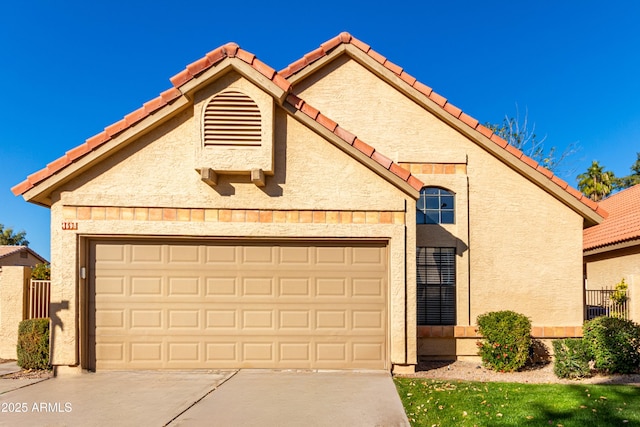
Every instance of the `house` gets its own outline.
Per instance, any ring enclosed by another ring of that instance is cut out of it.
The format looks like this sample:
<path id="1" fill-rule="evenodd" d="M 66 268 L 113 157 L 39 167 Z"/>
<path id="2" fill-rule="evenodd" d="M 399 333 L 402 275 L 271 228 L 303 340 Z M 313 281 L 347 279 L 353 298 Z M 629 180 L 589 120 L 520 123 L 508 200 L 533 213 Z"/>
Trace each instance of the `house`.
<path id="1" fill-rule="evenodd" d="M 640 321 L 640 269 L 640 184 L 634 186 L 614 194 L 598 204 L 609 213 L 608 217 L 599 225 L 584 230 L 584 247 L 585 281 L 587 290 L 613 289 L 623 278 L 627 284 L 630 298 L 629 303 L 629 317 L 636 322 Z"/>
<path id="2" fill-rule="evenodd" d="M 476 357 L 475 319 L 481 313 L 509 308 L 532 317 L 534 335 L 542 339 L 582 334 L 582 229 L 602 221 L 603 209 L 358 39 L 344 32 L 278 72 L 235 44 L 227 44 L 207 54 L 170 79 L 174 86 L 12 188 L 13 193 L 52 210 L 53 364 L 76 369 L 255 368 L 392 369 L 396 372 L 412 372 L 419 358 Z"/>
<path id="3" fill-rule="evenodd" d="M 34 267 L 38 264 L 47 263 L 49 262 L 27 246 L 15 245 L 0 245 L 0 267 L 5 266 L 25 266 Z"/>

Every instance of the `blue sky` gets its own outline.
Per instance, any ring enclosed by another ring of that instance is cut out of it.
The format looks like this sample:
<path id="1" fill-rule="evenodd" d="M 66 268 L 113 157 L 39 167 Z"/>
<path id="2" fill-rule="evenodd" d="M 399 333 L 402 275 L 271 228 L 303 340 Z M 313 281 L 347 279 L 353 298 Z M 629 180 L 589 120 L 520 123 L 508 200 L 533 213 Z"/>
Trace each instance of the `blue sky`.
<path id="1" fill-rule="evenodd" d="M 233 41 L 279 70 L 342 31 L 348 31 L 481 122 L 499 122 L 507 115 L 526 112 L 539 137 L 546 136 L 545 147 L 556 146 L 561 150 L 575 142 L 580 148 L 566 166 L 575 171 L 561 176 L 575 187 L 575 176 L 596 160 L 619 176 L 626 175 L 640 150 L 640 2 L 552 1 L 521 2 L 507 1 L 396 1 L 377 8 L 371 1 L 280 2 L 152 1 L 26 1 L 4 3 L 0 17 L 0 80 L 3 85 L 3 100 L 0 104 L 0 223 L 26 232 L 32 248 L 49 259 L 49 211 L 12 195 L 10 188 L 171 86 L 168 79 L 187 65 L 222 44 Z"/>

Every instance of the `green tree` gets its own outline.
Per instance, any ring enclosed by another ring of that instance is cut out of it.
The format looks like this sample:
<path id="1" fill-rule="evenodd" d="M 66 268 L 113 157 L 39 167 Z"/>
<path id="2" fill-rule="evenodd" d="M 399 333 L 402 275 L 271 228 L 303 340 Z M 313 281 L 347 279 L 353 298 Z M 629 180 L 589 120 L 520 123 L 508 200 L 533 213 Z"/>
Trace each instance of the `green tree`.
<path id="1" fill-rule="evenodd" d="M 585 173 L 578 175 L 578 188 L 581 192 L 592 200 L 597 202 L 602 200 L 614 190 L 617 188 L 617 180 L 615 177 L 613 172 L 604 170 L 604 166 L 601 166 L 597 161 L 593 161 L 592 164 Z"/>
<path id="2" fill-rule="evenodd" d="M 535 160 L 541 165 L 559 175 L 561 167 L 565 164 L 567 159 L 578 151 L 578 147 L 576 143 L 571 143 L 565 150 L 560 153 L 555 145 L 547 150 L 544 144 L 547 136 L 539 138 L 535 131 L 535 124 L 530 125 L 527 112 L 521 121 L 518 112 L 515 117 L 510 117 L 506 116 L 500 124 L 485 123 L 485 126 L 490 129 L 497 135 L 504 139 L 507 143 L 522 151 L 527 156 Z M 576 170 L 566 171 L 567 174 L 572 175 Z"/>
<path id="3" fill-rule="evenodd" d="M 640 152 L 638 152 L 636 160 L 630 168 L 632 173 L 630 175 L 623 177 L 618 180 L 618 188 L 624 189 L 635 185 L 640 183 Z"/>
<path id="4" fill-rule="evenodd" d="M 0 245 L 8 245 L 13 246 L 17 245 L 24 246 L 28 246 L 29 242 L 26 239 L 26 232 L 22 231 L 15 233 L 12 227 L 5 228 L 3 224 L 0 224 Z"/>
<path id="5" fill-rule="evenodd" d="M 40 263 L 35 266 L 32 270 L 31 278 L 38 280 L 50 280 L 51 276 L 51 269 L 50 264 Z"/>

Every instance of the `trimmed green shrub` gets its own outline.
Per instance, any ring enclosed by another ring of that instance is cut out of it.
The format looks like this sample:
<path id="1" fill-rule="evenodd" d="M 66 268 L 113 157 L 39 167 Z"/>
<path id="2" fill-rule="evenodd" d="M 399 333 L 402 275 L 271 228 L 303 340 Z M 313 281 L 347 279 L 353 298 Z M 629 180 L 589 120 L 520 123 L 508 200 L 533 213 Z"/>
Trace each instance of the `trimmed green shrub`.
<path id="1" fill-rule="evenodd" d="M 577 338 L 567 338 L 552 341 L 554 352 L 554 372 L 557 377 L 574 379 L 583 378 L 591 376 L 589 364 L 590 359 L 588 350 L 584 340 Z"/>
<path id="2" fill-rule="evenodd" d="M 480 355 L 484 366 L 490 369 L 503 372 L 515 371 L 523 367 L 527 361 L 531 344 L 531 322 L 526 316 L 512 311 L 500 311 L 488 313 L 478 316 L 477 321 L 479 333 L 484 337 L 483 341 L 478 343 Z"/>
<path id="3" fill-rule="evenodd" d="M 49 358 L 49 318 L 42 318 L 40 319 L 30 319 L 20 322 L 17 349 L 17 364 L 24 369 L 50 369 Z"/>
<path id="4" fill-rule="evenodd" d="M 640 326 L 632 321 L 614 317 L 599 317 L 585 323 L 583 329 L 583 339 L 588 349 L 590 358 L 594 361 L 596 369 L 602 370 L 611 373 L 632 373 L 640 369 Z"/>

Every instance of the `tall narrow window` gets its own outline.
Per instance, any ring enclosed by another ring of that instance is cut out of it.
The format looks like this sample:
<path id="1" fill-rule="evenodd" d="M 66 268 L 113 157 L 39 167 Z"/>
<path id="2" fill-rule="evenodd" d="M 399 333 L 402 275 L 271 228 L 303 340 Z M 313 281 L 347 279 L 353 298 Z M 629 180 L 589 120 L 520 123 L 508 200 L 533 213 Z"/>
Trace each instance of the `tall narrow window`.
<path id="1" fill-rule="evenodd" d="M 455 304 L 456 286 L 455 248 L 417 247 L 417 325 L 454 325 L 456 316 Z"/>
<path id="2" fill-rule="evenodd" d="M 420 196 L 417 202 L 417 224 L 453 224 L 455 215 L 454 204 L 454 194 L 446 190 L 435 187 L 423 187 L 420 192 Z"/>

